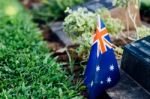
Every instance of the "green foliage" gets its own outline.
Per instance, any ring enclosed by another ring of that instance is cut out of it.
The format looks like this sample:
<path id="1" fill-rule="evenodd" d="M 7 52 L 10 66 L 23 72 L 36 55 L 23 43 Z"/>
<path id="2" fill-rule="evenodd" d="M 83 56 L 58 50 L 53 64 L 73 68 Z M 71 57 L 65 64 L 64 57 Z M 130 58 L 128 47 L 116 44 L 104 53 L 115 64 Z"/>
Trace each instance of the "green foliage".
<path id="1" fill-rule="evenodd" d="M 0 20 L 1 18 L 0 25 L 0 97 L 3 99 L 12 99 L 10 98 L 17 99 L 25 99 L 29 98 L 34 99 L 46 99 L 44 98 L 53 99 L 69 99 L 73 98 L 75 99 L 79 99 L 83 98 L 77 93 L 77 91 L 76 87 L 71 85 L 71 80 L 61 68 L 60 64 L 56 63 L 56 58 L 52 58 L 52 53 L 49 53 L 49 49 L 46 47 L 47 45 L 43 40 L 42 42 L 42 37 L 40 32 L 37 28 L 36 25 L 31 22 L 31 18 L 30 17 L 17 2 L 19 2 L 16 0 L 0 0 Z M 18 10 L 17 14 L 9 15 L 5 13 L 8 6 L 13 6 L 10 8 L 16 7 Z"/>
<path id="2" fill-rule="evenodd" d="M 116 19 L 110 17 L 105 19 L 104 18 L 105 25 L 106 23 L 107 30 L 108 30 L 110 34 L 115 35 L 123 31 L 124 27 L 125 28 L 122 22 L 120 21 L 122 20 L 120 20 L 116 18 Z"/>
<path id="3" fill-rule="evenodd" d="M 140 39 L 149 35 L 150 35 L 150 28 L 147 27 L 143 25 L 142 26 L 137 28 L 137 33 Z"/>
<path id="4" fill-rule="evenodd" d="M 149 18 L 150 16 L 150 0 L 141 0 L 141 4 L 140 8 L 141 16 L 144 17 L 142 16 Z"/>
<path id="5" fill-rule="evenodd" d="M 36 19 L 42 20 L 44 21 L 48 21 L 57 20 L 63 18 L 65 16 L 64 11 L 65 11 L 67 7 L 72 7 L 78 4 L 80 4 L 84 2 L 86 0 L 45 0 L 42 5 L 43 6 L 33 9 L 34 17 Z"/>
<path id="6" fill-rule="evenodd" d="M 79 37 L 83 34 L 91 34 L 95 32 L 96 22 L 97 21 L 93 19 L 96 19 L 96 15 L 93 13 L 89 11 L 85 8 L 81 9 L 83 8 L 80 8 L 76 11 L 70 11 L 70 14 L 66 17 L 63 26 L 64 24 L 64 31 L 68 33 L 70 37 L 74 38 L 72 39 L 77 39 Z"/>
<path id="7" fill-rule="evenodd" d="M 150 12 L 150 0 L 141 0 L 141 10 L 148 11 L 149 10 Z M 147 11 L 147 13 L 148 13 L 148 12 Z M 150 14 L 149 13 L 149 15 L 150 15 Z"/>
<path id="8" fill-rule="evenodd" d="M 103 8 L 102 9 L 98 9 L 97 12 L 97 14 L 101 15 L 101 18 L 104 22 L 106 26 L 106 27 L 110 34 L 115 35 L 123 31 L 125 28 L 123 24 L 120 19 L 114 18 L 111 17 L 111 15 L 110 11 L 107 10 L 109 9 Z"/>
<path id="9" fill-rule="evenodd" d="M 108 28 L 109 33 L 113 35 L 117 35 L 118 33 L 123 31 L 124 27 L 120 20 L 118 19 L 114 19 L 110 16 L 110 12 L 105 8 L 100 10 L 100 9 L 95 13 L 93 13 L 84 8 L 80 8 L 76 11 L 74 11 L 68 10 L 68 11 L 70 14 L 66 17 L 63 26 L 64 24 L 64 30 L 75 42 L 75 43 L 79 44 L 79 47 L 77 49 L 78 54 L 84 59 L 87 59 L 89 54 L 90 48 L 93 41 L 92 40 L 92 36 L 95 32 L 96 28 L 96 19 L 97 15 L 100 15 L 102 20 L 103 20 L 106 25 L 107 30 Z"/>
<path id="10" fill-rule="evenodd" d="M 96 15 L 93 13 L 89 11 L 85 8 L 80 8 L 76 11 L 70 11 L 72 10 L 67 11 L 70 13 L 65 19 L 64 24 L 63 22 L 64 27 L 64 31 L 73 39 L 75 43 L 80 44 L 79 48 L 77 48 L 77 51 L 80 56 L 84 55 L 83 56 L 83 58 L 87 58 L 89 54 L 89 49 L 92 43 L 92 34 L 94 34 L 96 27 Z"/>
<path id="11" fill-rule="evenodd" d="M 144 7 L 150 8 L 150 1 L 148 0 L 141 0 L 141 5 L 146 6 Z"/>
<path id="12" fill-rule="evenodd" d="M 113 4 L 116 6 L 123 7 L 127 8 L 129 4 L 134 4 L 139 5 L 139 1 L 141 0 L 113 0 Z"/>

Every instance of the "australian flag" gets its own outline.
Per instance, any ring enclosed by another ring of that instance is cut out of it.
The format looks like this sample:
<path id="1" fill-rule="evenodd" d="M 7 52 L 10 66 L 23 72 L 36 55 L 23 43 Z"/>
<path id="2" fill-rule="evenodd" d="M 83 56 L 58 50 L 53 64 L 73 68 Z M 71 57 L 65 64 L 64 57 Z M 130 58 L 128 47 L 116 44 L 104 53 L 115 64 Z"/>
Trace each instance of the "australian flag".
<path id="1" fill-rule="evenodd" d="M 85 72 L 85 78 L 84 82 L 88 89 L 89 93 L 89 95 L 90 99 L 96 99 L 96 97 L 98 97 L 107 89 L 114 86 L 118 81 L 120 77 L 120 75 L 117 62 L 112 46 L 110 38 L 107 30 L 104 24 L 100 18 L 99 16 L 98 18 L 97 27 L 95 36 L 94 37 L 94 41 L 91 50 L 90 55 L 87 66 Z"/>

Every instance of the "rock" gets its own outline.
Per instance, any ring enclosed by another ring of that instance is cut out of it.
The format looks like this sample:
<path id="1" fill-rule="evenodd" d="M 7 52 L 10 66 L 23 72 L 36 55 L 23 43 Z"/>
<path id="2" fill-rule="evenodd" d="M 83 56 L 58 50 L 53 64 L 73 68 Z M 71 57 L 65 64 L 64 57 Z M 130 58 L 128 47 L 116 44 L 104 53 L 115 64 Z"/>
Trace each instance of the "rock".
<path id="1" fill-rule="evenodd" d="M 122 21 L 125 26 L 125 30 L 135 30 L 135 27 L 130 17 L 129 16 L 129 12 L 128 14 L 129 10 L 131 12 L 130 16 L 131 14 L 135 16 L 136 14 L 136 18 L 135 22 L 137 26 L 141 26 L 142 25 L 139 12 L 139 8 L 138 7 L 134 5 L 130 5 L 127 9 L 125 8 L 120 8 L 118 7 L 111 10 L 111 16 L 114 18 L 118 18 Z"/>
<path id="2" fill-rule="evenodd" d="M 121 78 L 117 85 L 107 91 L 108 95 L 113 99 L 150 99 L 150 94 L 144 89 L 140 86 L 123 71 L 121 69 L 120 73 L 121 71 Z"/>
<path id="3" fill-rule="evenodd" d="M 71 40 L 65 32 L 63 32 L 63 24 L 62 26 L 63 22 L 55 22 L 51 24 L 49 24 L 49 26 L 54 34 L 57 35 L 57 36 L 62 42 L 64 44 L 67 46 L 75 45 L 74 44 L 72 40 Z"/>
<path id="4" fill-rule="evenodd" d="M 142 39 L 125 46 L 124 49 L 123 57 L 122 60 L 121 64 L 121 68 L 127 73 L 136 81 L 147 90 L 150 92 L 150 36 L 146 37 Z"/>
<path id="5" fill-rule="evenodd" d="M 90 11 L 94 12 L 98 9 L 104 7 L 109 8 L 107 9 L 112 9 L 114 7 L 112 3 L 112 0 L 89 0 L 89 1 L 81 5 L 76 6 L 71 9 L 76 10 L 80 7 L 84 7 L 88 9 Z"/>

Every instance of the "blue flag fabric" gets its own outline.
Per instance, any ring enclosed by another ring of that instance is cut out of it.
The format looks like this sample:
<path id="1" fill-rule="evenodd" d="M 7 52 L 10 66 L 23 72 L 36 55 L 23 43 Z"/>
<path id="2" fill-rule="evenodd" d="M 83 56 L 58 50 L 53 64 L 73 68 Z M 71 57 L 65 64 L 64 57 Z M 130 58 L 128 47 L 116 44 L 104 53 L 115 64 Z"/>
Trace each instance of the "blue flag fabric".
<path id="1" fill-rule="evenodd" d="M 112 46 L 111 41 L 106 28 L 104 24 L 100 18 L 99 16 L 98 18 L 97 27 L 95 36 L 94 37 L 94 42 L 91 49 L 90 55 L 87 66 L 85 72 L 85 78 L 84 82 L 88 89 L 90 97 L 90 99 L 96 99 L 97 96 L 99 96 L 107 89 L 114 86 L 118 81 L 120 77 L 120 75 L 117 62 Z"/>

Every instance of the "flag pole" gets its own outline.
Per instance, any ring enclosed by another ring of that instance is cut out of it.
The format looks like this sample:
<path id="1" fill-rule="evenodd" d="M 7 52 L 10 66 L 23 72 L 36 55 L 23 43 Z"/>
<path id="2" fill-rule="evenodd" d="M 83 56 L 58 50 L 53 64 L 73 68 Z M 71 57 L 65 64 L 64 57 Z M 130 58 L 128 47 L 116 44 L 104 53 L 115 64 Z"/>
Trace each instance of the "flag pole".
<path id="1" fill-rule="evenodd" d="M 90 91 L 89 98 L 87 99 L 111 99 L 109 95 L 108 95 L 106 91 L 104 91 L 97 96 L 95 96 L 94 92 L 95 94 L 95 90 L 94 89 Z M 101 25 L 100 22 L 101 24 L 100 15 L 97 15 L 97 19 L 96 17 L 97 21 L 97 27 L 95 28 L 100 29 L 101 29 Z M 100 31 L 100 30 L 99 29 L 99 31 Z"/>

